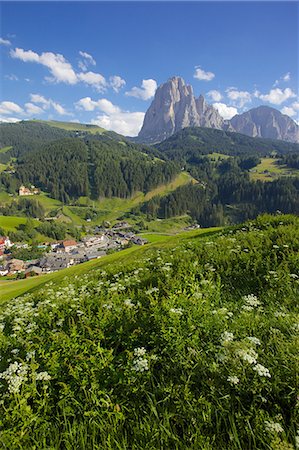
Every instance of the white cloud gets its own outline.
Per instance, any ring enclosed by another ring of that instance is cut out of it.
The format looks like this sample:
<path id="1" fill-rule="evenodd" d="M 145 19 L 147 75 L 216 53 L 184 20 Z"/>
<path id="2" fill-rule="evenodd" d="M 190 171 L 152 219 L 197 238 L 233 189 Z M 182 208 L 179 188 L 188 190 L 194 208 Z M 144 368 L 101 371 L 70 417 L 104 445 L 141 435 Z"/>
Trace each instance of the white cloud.
<path id="1" fill-rule="evenodd" d="M 287 82 L 290 81 L 291 78 L 290 73 L 289 71 L 288 73 L 287 73 L 282 77 L 283 81 Z"/>
<path id="2" fill-rule="evenodd" d="M 61 105 L 57 102 L 56 102 L 51 99 L 47 99 L 43 96 L 39 94 L 30 94 L 30 96 L 31 102 L 39 104 L 43 105 L 42 106 L 43 110 L 47 109 L 51 107 L 60 115 L 69 116 L 73 115 L 73 114 L 69 112 Z"/>
<path id="3" fill-rule="evenodd" d="M 278 79 L 277 79 L 273 85 L 273 87 L 275 87 L 280 84 L 281 81 L 285 82 L 289 82 L 291 78 L 291 76 L 290 72 L 287 72 L 287 73 L 283 75 Z"/>
<path id="4" fill-rule="evenodd" d="M 287 115 L 293 118 L 293 121 L 294 119 L 297 124 L 298 118 L 299 110 L 299 102 L 297 101 L 294 102 L 288 106 L 284 106 L 281 110 L 282 113 Z M 295 120 L 295 116 L 297 119 L 297 120 Z"/>
<path id="5" fill-rule="evenodd" d="M 49 107 L 51 103 L 51 101 L 46 99 L 45 97 L 39 94 L 30 94 L 30 98 L 32 102 L 40 104 L 42 104 L 46 107 Z"/>
<path id="6" fill-rule="evenodd" d="M 76 84 L 78 80 L 77 76 L 70 63 L 65 59 L 63 55 L 57 54 L 50 52 L 44 52 L 39 55 L 31 50 L 26 51 L 20 48 L 16 48 L 15 50 L 11 50 L 10 54 L 14 58 L 19 59 L 25 62 L 33 62 L 38 63 L 46 67 L 50 70 L 52 77 L 47 77 L 47 80 L 53 82 L 64 82 L 68 84 Z"/>
<path id="7" fill-rule="evenodd" d="M 115 75 L 116 76 L 111 76 L 109 79 L 110 85 L 115 92 L 118 93 L 122 87 L 126 85 L 126 81 L 119 76 Z"/>
<path id="8" fill-rule="evenodd" d="M 101 74 L 93 72 L 82 72 L 77 75 L 78 79 L 83 82 L 94 87 L 98 92 L 102 92 L 106 91 L 107 83 L 105 79 Z"/>
<path id="9" fill-rule="evenodd" d="M 23 120 L 15 117 L 1 117 L 0 115 L 0 122 L 5 123 L 15 123 L 20 121 Z"/>
<path id="10" fill-rule="evenodd" d="M 39 55 L 31 50 L 26 51 L 20 48 L 16 48 L 15 50 L 11 50 L 10 53 L 11 57 L 14 58 L 19 59 L 25 62 L 39 62 Z"/>
<path id="11" fill-rule="evenodd" d="M 8 101 L 4 101 L 0 103 L 0 114 L 5 114 L 3 115 L 14 113 L 21 114 L 24 112 L 22 108 L 17 104 L 13 102 Z"/>
<path id="12" fill-rule="evenodd" d="M 255 89 L 253 93 L 253 95 L 255 98 L 259 98 L 261 94 L 259 90 Z"/>
<path id="13" fill-rule="evenodd" d="M 82 60 L 79 60 L 79 61 L 78 65 L 81 70 L 86 71 L 87 71 L 89 65 L 95 66 L 96 64 L 96 62 L 93 57 L 89 54 L 87 52 L 79 51 L 79 53 L 82 58 Z"/>
<path id="14" fill-rule="evenodd" d="M 206 93 L 208 94 L 205 94 L 213 100 L 213 101 L 218 102 L 222 99 L 222 96 L 220 92 L 216 90 L 212 90 Z"/>
<path id="15" fill-rule="evenodd" d="M 251 102 L 251 94 L 247 91 L 239 91 L 235 88 L 230 88 L 226 89 L 227 97 L 232 101 L 235 106 L 242 108 L 247 103 Z"/>
<path id="16" fill-rule="evenodd" d="M 297 114 L 295 110 L 291 107 L 288 107 L 286 106 L 281 109 L 281 113 L 285 114 L 291 117 L 296 115 Z"/>
<path id="17" fill-rule="evenodd" d="M 211 72 L 205 71 L 199 66 L 196 66 L 195 69 L 196 69 L 194 75 L 193 75 L 196 79 L 204 81 L 211 81 L 215 76 L 215 74 Z"/>
<path id="18" fill-rule="evenodd" d="M 86 97 L 81 99 L 77 102 L 75 104 L 76 109 L 82 109 L 86 111 L 93 111 L 95 110 L 97 106 L 97 102 L 92 100 L 90 97 Z"/>
<path id="19" fill-rule="evenodd" d="M 12 43 L 8 40 L 1 38 L 0 39 L 0 45 L 5 45 L 10 46 L 11 44 Z"/>
<path id="20" fill-rule="evenodd" d="M 106 99 L 100 99 L 97 101 L 92 100 L 90 97 L 86 97 L 79 100 L 79 101 L 75 103 L 75 107 L 78 109 L 82 109 L 86 111 L 93 111 L 96 109 L 98 109 L 107 114 L 115 114 L 121 112 L 121 109 L 108 100 Z"/>
<path id="21" fill-rule="evenodd" d="M 5 75 L 5 79 L 7 79 L 11 81 L 17 81 L 19 80 L 17 76 L 14 74 L 8 74 L 10 75 Z"/>
<path id="22" fill-rule="evenodd" d="M 142 84 L 140 89 L 140 87 L 134 87 L 129 91 L 126 92 L 125 95 L 130 96 L 144 100 L 148 100 L 154 96 L 157 88 L 157 84 L 155 80 L 151 79 L 146 79 L 148 80 L 142 80 Z"/>
<path id="23" fill-rule="evenodd" d="M 101 111 L 104 114 L 99 115 L 95 118 L 91 120 L 91 124 L 95 124 L 108 130 L 112 130 L 123 135 L 136 136 L 141 129 L 145 113 L 141 112 L 134 112 L 124 111 L 119 107 L 115 105 L 107 99 L 100 99 L 96 101 L 93 100 L 89 97 L 84 97 L 74 104 L 76 108 L 91 112 L 97 109 Z"/>
<path id="24" fill-rule="evenodd" d="M 92 71 L 88 71 L 88 65 L 95 65 L 96 63 L 93 57 L 88 53 L 81 51 L 79 53 L 82 58 L 79 62 L 79 66 L 83 72 L 76 72 L 70 63 L 65 58 L 63 55 L 50 52 L 44 52 L 39 54 L 31 50 L 27 51 L 21 48 L 17 48 L 10 51 L 11 57 L 26 62 L 31 62 L 39 64 L 49 69 L 51 76 L 44 77 L 46 81 L 57 83 L 61 82 L 72 85 L 82 82 L 100 92 L 105 92 L 109 85 L 117 93 L 125 85 L 125 81 L 119 76 L 111 76 L 108 83 L 103 75 Z M 155 83 L 154 88 L 157 87 L 155 80 L 144 80 L 144 89 L 140 89 L 142 98 L 148 99 L 153 89 L 152 83 Z"/>
<path id="25" fill-rule="evenodd" d="M 56 102 L 52 101 L 51 100 L 51 104 L 54 109 L 59 115 L 68 116 L 72 116 L 73 114 L 67 111 L 63 106 Z"/>
<path id="26" fill-rule="evenodd" d="M 213 103 L 213 107 L 217 109 L 219 113 L 224 119 L 228 120 L 230 119 L 237 114 L 238 114 L 238 112 L 237 108 L 229 106 L 223 103 Z"/>
<path id="27" fill-rule="evenodd" d="M 90 122 L 93 124 L 95 124 L 108 130 L 112 130 L 123 135 L 128 136 L 136 136 L 140 130 L 142 126 L 144 118 L 145 113 L 141 112 L 132 112 L 123 111 L 109 116 L 104 114 L 97 117 Z"/>
<path id="28" fill-rule="evenodd" d="M 38 106 L 30 102 L 25 104 L 26 112 L 26 114 L 31 115 L 38 115 L 44 113 L 44 110 Z"/>
<path id="29" fill-rule="evenodd" d="M 271 89 L 269 93 L 264 95 L 260 93 L 259 97 L 261 100 L 266 101 L 273 104 L 278 105 L 282 104 L 282 103 L 291 98 L 292 98 L 296 97 L 295 93 L 289 88 L 287 88 L 283 90 L 279 88 L 275 88 L 277 89 Z"/>

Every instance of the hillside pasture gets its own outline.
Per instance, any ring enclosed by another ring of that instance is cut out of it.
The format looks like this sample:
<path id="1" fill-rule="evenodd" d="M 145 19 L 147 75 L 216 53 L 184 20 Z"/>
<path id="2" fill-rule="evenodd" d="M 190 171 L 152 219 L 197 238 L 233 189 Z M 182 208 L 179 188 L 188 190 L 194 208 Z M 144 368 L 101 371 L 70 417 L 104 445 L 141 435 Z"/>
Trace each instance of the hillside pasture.
<path id="1" fill-rule="evenodd" d="M 275 158 L 261 158 L 261 162 L 256 166 L 250 170 L 250 179 L 254 181 L 258 180 L 267 182 L 268 181 L 272 181 L 280 177 L 291 176 L 299 176 L 299 170 L 292 169 L 284 165 L 279 165 L 279 159 Z"/>

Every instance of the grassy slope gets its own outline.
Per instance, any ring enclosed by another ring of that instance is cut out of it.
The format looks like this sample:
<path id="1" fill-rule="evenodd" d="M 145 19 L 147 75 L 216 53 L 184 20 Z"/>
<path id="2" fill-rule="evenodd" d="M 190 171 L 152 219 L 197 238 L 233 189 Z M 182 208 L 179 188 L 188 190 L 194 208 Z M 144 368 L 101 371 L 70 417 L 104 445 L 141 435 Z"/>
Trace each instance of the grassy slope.
<path id="1" fill-rule="evenodd" d="M 12 146 L 5 146 L 7 147 L 0 148 L 0 153 L 5 153 L 11 149 L 12 149 Z"/>
<path id="2" fill-rule="evenodd" d="M 84 207 L 88 206 L 95 208 L 101 212 L 100 216 L 90 224 L 92 225 L 99 224 L 104 220 L 114 221 L 120 216 L 129 211 L 143 202 L 149 200 L 153 197 L 159 195 L 166 195 L 177 188 L 190 182 L 196 182 L 187 172 L 182 172 L 169 183 L 157 187 L 146 194 L 140 192 L 135 194 L 133 197 L 127 199 L 115 198 L 106 198 L 93 201 L 85 197 L 81 197 L 77 203 Z M 76 207 L 68 206 L 64 206 L 59 200 L 53 199 L 46 193 L 42 192 L 41 194 L 34 197 L 30 196 L 24 198 L 33 198 L 40 202 L 46 211 L 46 215 L 51 211 L 62 208 L 61 212 L 68 222 L 68 218 L 76 225 L 88 224 L 80 215 L 75 213 Z M 12 197 L 5 193 L 0 192 L 0 205 L 2 202 L 9 204 L 18 197 Z M 181 228 L 185 226 L 184 223 Z"/>
<path id="3" fill-rule="evenodd" d="M 0 216 L 0 227 L 7 231 L 16 231 L 16 229 L 19 225 L 24 224 L 25 224 L 27 220 L 28 219 L 24 217 L 6 216 Z M 33 219 L 36 226 L 37 226 L 39 222 L 38 221 Z"/>
<path id="4" fill-rule="evenodd" d="M 299 176 L 299 170 L 288 168 L 287 166 L 278 164 L 279 159 L 269 158 L 262 158 L 260 163 L 250 171 L 250 179 L 254 181 L 260 180 L 263 181 L 272 181 L 282 176 Z M 267 171 L 267 173 L 263 172 Z"/>
<path id="5" fill-rule="evenodd" d="M 218 227 L 186 232 L 176 236 L 169 236 L 146 234 L 143 236 L 150 239 L 151 244 L 144 246 L 135 246 L 113 254 L 105 256 L 100 259 L 88 262 L 50 274 L 43 275 L 23 280 L 11 281 L 0 281 L 0 302 L 2 302 L 21 295 L 39 287 L 50 281 L 60 282 L 65 277 L 71 277 L 86 273 L 95 268 L 104 267 L 116 262 L 119 263 L 123 262 L 126 263 L 135 260 L 136 256 L 140 256 L 150 248 L 157 246 L 160 247 L 164 247 L 168 245 L 175 245 L 179 241 L 199 236 L 205 236 L 216 233 L 222 229 Z"/>
<path id="6" fill-rule="evenodd" d="M 298 317 L 296 310 L 298 291 L 298 262 L 299 237 L 298 217 L 281 215 L 274 218 L 267 216 L 207 239 L 201 239 L 202 234 L 196 232 L 149 247 L 111 256 L 110 264 L 77 277 L 73 275 L 3 306 L 0 346 L 3 356 L 0 364 L 3 413 L 1 419 L 1 440 L 5 448 L 14 449 L 24 448 L 132 450 L 294 450 L 297 431 L 296 394 L 298 363 Z"/>
<path id="7" fill-rule="evenodd" d="M 55 128 L 58 128 L 71 131 L 86 131 L 92 134 L 101 134 L 108 131 L 104 129 L 95 125 L 93 126 L 87 126 L 83 124 L 72 122 L 49 121 L 41 121 L 37 120 L 36 122 L 39 122 Z"/>
<path id="8" fill-rule="evenodd" d="M 91 206 L 101 211 L 101 217 L 92 222 L 92 224 L 96 224 L 100 223 L 104 220 L 113 221 L 133 208 L 150 199 L 158 195 L 163 196 L 176 189 L 179 187 L 195 181 L 188 172 L 181 172 L 169 183 L 157 187 L 146 194 L 139 192 L 132 197 L 127 199 L 115 198 L 106 198 L 95 201 L 82 197 L 79 199 L 79 203 L 83 206 Z M 72 218 L 75 222 L 75 215 L 70 210 L 70 208 L 64 208 L 65 214 Z M 79 224 L 86 223 L 78 215 L 77 223 Z"/>
<path id="9" fill-rule="evenodd" d="M 7 169 L 8 165 L 6 164 L 4 164 L 0 163 L 0 173 Z"/>

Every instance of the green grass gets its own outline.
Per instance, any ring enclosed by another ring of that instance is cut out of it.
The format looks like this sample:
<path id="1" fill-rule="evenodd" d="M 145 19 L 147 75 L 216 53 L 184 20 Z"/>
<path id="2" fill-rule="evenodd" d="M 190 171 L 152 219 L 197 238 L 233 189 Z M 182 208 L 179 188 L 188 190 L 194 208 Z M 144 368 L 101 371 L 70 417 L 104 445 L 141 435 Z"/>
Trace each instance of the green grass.
<path id="1" fill-rule="evenodd" d="M 0 216 L 0 227 L 7 231 L 16 231 L 17 227 L 22 224 L 26 224 L 27 218 L 23 217 L 7 216 Z M 34 224 L 37 226 L 39 222 L 37 220 L 33 219 Z"/>
<path id="2" fill-rule="evenodd" d="M 66 277 L 71 277 L 84 274 L 90 272 L 91 269 L 98 268 L 114 262 L 115 261 L 121 261 L 125 259 L 132 253 L 142 250 L 142 247 L 132 247 L 132 248 L 124 250 L 120 253 L 109 255 L 97 260 L 94 260 L 52 273 L 21 280 L 11 281 L 0 281 L 0 286 L 1 290 L 0 297 L 0 302 L 4 302 L 12 298 L 22 295 L 27 292 L 29 292 L 51 281 L 59 282 Z"/>
<path id="3" fill-rule="evenodd" d="M 80 197 L 76 203 L 79 205 L 84 206 L 92 207 L 101 212 L 100 217 L 92 221 L 91 225 L 102 223 L 104 220 L 112 222 L 116 220 L 116 219 L 142 203 L 149 200 L 155 196 L 164 196 L 181 186 L 185 185 L 191 182 L 195 183 L 196 181 L 191 175 L 186 172 L 181 172 L 169 183 L 157 187 L 146 194 L 139 192 L 130 198 L 124 199 L 114 197 L 112 198 L 105 198 L 98 200 L 92 200 L 86 197 Z M 67 214 L 70 218 L 72 214 L 73 220 L 79 224 L 86 223 L 78 215 L 76 219 L 74 214 L 70 211 Z"/>
<path id="4" fill-rule="evenodd" d="M 101 134 L 108 131 L 104 129 L 95 125 L 92 126 L 73 122 L 51 121 L 45 121 L 37 120 L 34 122 L 38 122 L 43 123 L 49 126 L 66 130 L 73 131 L 83 131 L 88 132 L 92 134 Z"/>
<path id="5" fill-rule="evenodd" d="M 8 165 L 6 164 L 4 164 L 0 163 L 0 173 L 7 169 Z"/>
<path id="6" fill-rule="evenodd" d="M 223 160 L 226 159 L 231 158 L 229 157 L 231 156 L 220 153 L 214 152 L 207 155 L 210 159 L 211 159 L 215 161 Z"/>
<path id="7" fill-rule="evenodd" d="M 26 279 L 7 282 L 9 281 L 0 281 L 0 303 L 23 294 L 50 281 L 60 281 L 65 277 L 70 277 L 87 273 L 92 269 L 102 267 L 108 266 L 112 263 L 119 263 L 123 262 L 127 263 L 133 259 L 135 259 L 135 254 L 142 254 L 143 252 L 147 252 L 150 245 L 144 246 L 134 246 L 116 253 L 102 257 L 102 258 L 84 263 L 56 272 Z M 219 226 L 214 228 L 209 228 L 181 234 L 177 236 L 162 235 L 147 233 L 141 235 L 149 240 L 149 244 L 159 244 L 159 247 L 178 242 L 182 239 L 188 239 L 192 237 L 219 232 L 221 229 Z"/>
<path id="8" fill-rule="evenodd" d="M 86 225 L 90 226 L 100 224 L 104 221 L 108 221 L 112 222 L 137 206 L 157 195 L 161 196 L 166 195 L 179 187 L 191 182 L 197 182 L 186 172 L 181 172 L 169 183 L 157 187 L 146 194 L 139 192 L 132 197 L 127 199 L 117 198 L 105 198 L 97 200 L 92 200 L 86 197 L 81 197 L 76 201 L 75 205 L 63 205 L 59 200 L 51 198 L 48 193 L 42 192 L 34 197 L 30 196 L 28 198 L 37 200 L 44 207 L 46 216 L 51 212 L 55 212 L 60 218 L 59 220 L 68 223 L 72 222 L 76 226 Z M 97 218 L 91 222 L 84 220 L 79 213 L 86 207 L 92 207 L 98 211 Z M 5 193 L 0 193 L 0 204 L 8 204 L 19 197 L 9 195 Z M 178 231 L 188 224 L 188 220 L 178 227 L 175 226 L 174 231 Z M 171 227 L 166 223 L 162 231 L 168 231 Z M 149 230 L 156 231 L 158 223 Z M 175 224 L 176 219 L 173 220 Z"/>
<path id="9" fill-rule="evenodd" d="M 5 153 L 13 148 L 11 147 L 13 146 L 5 146 L 7 147 L 0 148 L 0 153 Z"/>
<path id="10" fill-rule="evenodd" d="M 288 168 L 287 166 L 278 164 L 279 159 L 275 158 L 262 158 L 261 163 L 254 167 L 250 172 L 250 179 L 254 181 L 260 180 L 261 181 L 272 181 L 280 177 L 285 176 L 299 176 L 299 170 Z"/>
<path id="11" fill-rule="evenodd" d="M 140 248 L 131 248 L 88 266 L 80 274 L 73 269 L 41 286 L 32 286 L 25 296 L 4 302 L 1 306 L 0 347 L 1 441 L 3 448 L 23 449 L 188 450 L 295 450 L 298 416 L 295 406 L 297 401 L 298 339 L 299 219 L 293 216 L 272 216 L 266 215 L 246 224 L 219 232 L 199 230 Z"/>

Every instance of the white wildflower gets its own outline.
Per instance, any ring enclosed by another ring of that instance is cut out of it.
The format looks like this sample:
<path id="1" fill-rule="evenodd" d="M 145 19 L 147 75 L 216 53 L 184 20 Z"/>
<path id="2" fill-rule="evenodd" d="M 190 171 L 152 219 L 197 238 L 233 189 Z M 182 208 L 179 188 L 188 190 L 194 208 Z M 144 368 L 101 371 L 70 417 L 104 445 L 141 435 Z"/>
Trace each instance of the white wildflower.
<path id="1" fill-rule="evenodd" d="M 8 391 L 11 393 L 19 393 L 22 383 L 27 380 L 28 366 L 27 364 L 15 362 L 9 365 L 9 366 L 4 372 L 0 373 L 0 378 L 1 378 L 7 381 L 8 385 Z"/>
<path id="2" fill-rule="evenodd" d="M 40 372 L 36 374 L 36 380 L 39 381 L 47 381 L 51 380 L 51 376 L 46 372 Z"/>
<path id="3" fill-rule="evenodd" d="M 26 357 L 26 361 L 29 361 L 35 357 L 35 350 L 34 350 L 30 352 L 27 352 Z"/>
<path id="4" fill-rule="evenodd" d="M 103 304 L 102 307 L 108 310 L 112 309 L 112 304 Z"/>
<path id="5" fill-rule="evenodd" d="M 227 379 L 227 380 L 230 384 L 234 385 L 238 384 L 240 380 L 239 379 L 237 376 L 229 376 Z"/>
<path id="6" fill-rule="evenodd" d="M 225 345 L 230 342 L 233 341 L 234 337 L 233 333 L 226 331 L 222 333 L 221 338 L 221 344 L 224 345 Z"/>
<path id="7" fill-rule="evenodd" d="M 248 340 L 255 345 L 259 346 L 260 344 L 261 346 L 261 341 L 257 338 L 252 336 L 248 336 L 250 337 L 247 337 L 247 341 Z"/>
<path id="8" fill-rule="evenodd" d="M 246 305 L 252 307 L 256 307 L 260 305 L 261 303 L 258 299 L 254 294 L 248 294 L 250 295 L 244 296 L 242 297 Z"/>
<path id="9" fill-rule="evenodd" d="M 266 419 L 265 424 L 265 426 L 266 430 L 272 433 L 282 433 L 284 430 L 280 423 L 272 421 L 267 421 Z"/>
<path id="10" fill-rule="evenodd" d="M 137 372 L 143 372 L 149 370 L 148 361 L 146 358 L 138 358 L 134 360 L 133 363 L 132 369 Z"/>
<path id="11" fill-rule="evenodd" d="M 271 375 L 268 369 L 262 365 L 260 364 L 256 364 L 256 366 L 252 369 L 255 370 L 258 374 L 258 375 L 271 378 Z"/>
<path id="12" fill-rule="evenodd" d="M 240 357 L 243 361 L 247 362 L 250 364 L 255 364 L 257 360 L 258 356 L 258 354 L 252 349 L 251 349 L 243 350 L 245 349 L 241 349 L 236 351 L 236 355 Z"/>
<path id="13" fill-rule="evenodd" d="M 181 308 L 172 308 L 171 307 L 170 312 L 178 315 L 182 315 L 183 313 L 183 309 Z"/>
<path id="14" fill-rule="evenodd" d="M 134 308 L 135 306 L 135 304 L 129 299 L 125 299 L 124 301 L 124 305 L 128 307 L 129 308 Z"/>
<path id="15" fill-rule="evenodd" d="M 134 354 L 136 357 L 140 357 L 145 355 L 146 353 L 146 349 L 143 347 L 138 347 L 140 348 L 135 348 L 134 350 Z"/>
<path id="16" fill-rule="evenodd" d="M 157 292 L 160 290 L 156 287 L 154 287 L 149 289 L 145 292 L 148 296 L 149 295 L 153 293 Z"/>

